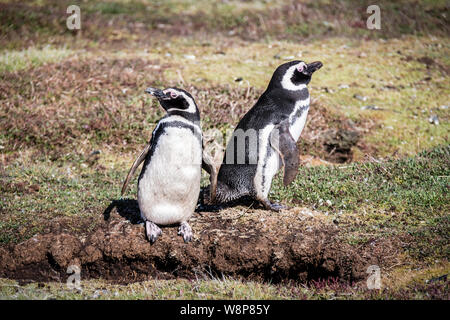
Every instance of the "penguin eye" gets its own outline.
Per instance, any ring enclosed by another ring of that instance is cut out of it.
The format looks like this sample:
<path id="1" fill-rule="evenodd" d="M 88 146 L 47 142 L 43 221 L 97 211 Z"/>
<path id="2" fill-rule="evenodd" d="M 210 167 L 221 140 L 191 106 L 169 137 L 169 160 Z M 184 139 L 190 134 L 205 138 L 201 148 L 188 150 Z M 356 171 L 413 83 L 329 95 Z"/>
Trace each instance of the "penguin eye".
<path id="1" fill-rule="evenodd" d="M 178 96 L 178 94 L 176 92 L 172 91 L 170 93 L 171 98 L 177 98 Z"/>
<path id="2" fill-rule="evenodd" d="M 306 65 L 302 63 L 302 65 L 301 63 L 298 67 L 297 65 L 297 69 L 299 72 L 303 72 L 306 66 L 304 66 Z"/>

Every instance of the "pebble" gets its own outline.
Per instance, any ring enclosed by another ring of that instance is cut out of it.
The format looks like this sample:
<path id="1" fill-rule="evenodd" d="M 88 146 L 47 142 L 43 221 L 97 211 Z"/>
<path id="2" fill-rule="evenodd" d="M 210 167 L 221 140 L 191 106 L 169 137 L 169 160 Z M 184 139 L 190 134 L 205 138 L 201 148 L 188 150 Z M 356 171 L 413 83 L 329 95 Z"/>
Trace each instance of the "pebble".
<path id="1" fill-rule="evenodd" d="M 429 119 L 428 119 L 430 123 L 435 125 L 439 125 L 439 120 L 437 116 L 438 115 L 431 115 Z"/>
<path id="2" fill-rule="evenodd" d="M 362 101 L 366 101 L 367 99 L 367 97 L 356 94 L 353 96 L 353 97 L 358 100 Z"/>
<path id="3" fill-rule="evenodd" d="M 99 297 L 108 293 L 108 290 L 96 290 L 93 295 L 92 298 L 95 299 L 99 298 Z"/>
<path id="4" fill-rule="evenodd" d="M 361 110 L 383 110 L 378 107 L 374 105 L 369 105 L 361 107 Z"/>

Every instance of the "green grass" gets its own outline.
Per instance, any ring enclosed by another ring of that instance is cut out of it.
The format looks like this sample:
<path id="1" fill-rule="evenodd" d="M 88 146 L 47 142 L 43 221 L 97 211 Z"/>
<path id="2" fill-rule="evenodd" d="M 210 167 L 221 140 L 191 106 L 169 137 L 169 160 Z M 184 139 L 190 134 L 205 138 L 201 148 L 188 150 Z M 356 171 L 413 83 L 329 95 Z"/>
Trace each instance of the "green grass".
<path id="1" fill-rule="evenodd" d="M 446 259 L 450 256 L 450 198 L 449 194 L 450 180 L 450 147 L 445 145 L 420 153 L 413 157 L 376 163 L 372 162 L 337 166 L 321 166 L 309 168 L 301 168 L 295 181 L 289 187 L 284 187 L 280 176 L 275 180 L 271 192 L 272 199 L 293 204 L 317 208 L 333 217 L 333 221 L 346 229 L 345 238 L 352 244 L 363 243 L 374 237 L 402 237 L 411 236 L 414 240 L 406 250 L 413 256 L 421 260 Z"/>
<path id="2" fill-rule="evenodd" d="M 73 42 L 73 32 L 67 30 L 65 23 L 66 9 L 69 5 L 76 4 L 80 6 L 83 24 L 80 38 L 99 41 L 109 40 L 134 41 L 145 41 L 143 34 L 148 32 L 182 36 L 185 30 L 211 35 L 219 33 L 234 35 L 244 39 L 259 40 L 274 40 L 289 39 L 297 42 L 302 40 L 341 36 L 373 39 L 399 37 L 403 35 L 436 36 L 447 36 L 449 29 L 445 15 L 447 2 L 443 1 L 418 1 L 411 5 L 409 1 L 404 0 L 395 2 L 384 0 L 378 2 L 382 12 L 382 30 L 373 31 L 365 28 L 365 23 L 368 16 L 366 9 L 371 1 L 343 0 L 331 2 L 327 0 L 282 1 L 228 1 L 224 2 L 181 0 L 159 1 L 110 1 L 106 2 L 92 1 L 87 2 L 59 1 L 30 1 L 26 3 L 18 3 L 2 0 L 0 14 L 0 30 L 3 34 L 0 39 L 8 48 L 17 49 L 30 44 L 56 42 Z M 25 37 L 18 40 L 18 36 Z"/>
<path id="3" fill-rule="evenodd" d="M 13 72 L 34 67 L 37 67 L 45 63 L 50 62 L 54 63 L 62 60 L 73 54 L 72 50 L 64 48 L 56 48 L 48 45 L 40 49 L 36 48 L 29 48 L 21 51 L 13 50 L 0 51 L 0 74 L 6 72 Z"/>
<path id="4" fill-rule="evenodd" d="M 32 284 L 22 287 L 18 286 L 14 281 L 0 280 L 0 299 L 47 299 L 51 298 L 60 299 L 98 299 L 102 300 L 119 299 L 135 300 L 140 299 L 245 299 L 251 298 L 254 299 L 295 299 L 295 292 L 280 286 L 263 284 L 255 282 L 244 282 L 232 279 L 187 281 L 182 279 L 165 281 L 161 280 L 149 281 L 126 285 L 113 285 L 99 280 L 81 281 L 82 291 L 72 290 L 68 289 L 65 284 L 46 284 L 40 287 L 36 284 Z"/>
<path id="5" fill-rule="evenodd" d="M 363 206 L 375 207 L 381 210 L 394 211 L 400 214 L 413 214 L 417 212 L 429 212 L 430 216 L 448 209 L 450 197 L 448 193 L 450 174 L 450 147 L 446 145 L 419 153 L 417 156 L 377 163 L 376 162 L 358 163 L 339 166 L 323 166 L 308 168 L 301 168 L 294 183 L 286 188 L 281 186 L 281 182 L 279 178 L 273 189 L 274 196 L 279 200 L 317 207 L 323 210 L 332 210 L 336 213 L 340 210 L 360 210 Z M 327 200 L 331 201 L 331 206 L 326 205 Z"/>
<path id="6" fill-rule="evenodd" d="M 42 230 L 49 220 L 60 218 L 72 218 L 74 222 L 91 217 L 98 217 L 109 204 L 111 200 L 115 199 L 119 196 L 121 180 L 126 174 L 126 170 L 104 170 L 96 168 L 91 168 L 85 158 L 72 159 L 72 165 L 55 164 L 50 162 L 38 162 L 38 164 L 24 166 L 18 165 L 10 168 L 6 172 L 6 176 L 1 187 L 0 207 L 3 213 L 0 223 L 0 243 L 19 242 Z M 70 226 L 76 231 L 80 232 L 84 226 L 79 227 L 75 223 Z M 37 186 L 39 191 L 32 191 L 33 186 Z M 20 184 L 24 187 L 16 187 Z"/>

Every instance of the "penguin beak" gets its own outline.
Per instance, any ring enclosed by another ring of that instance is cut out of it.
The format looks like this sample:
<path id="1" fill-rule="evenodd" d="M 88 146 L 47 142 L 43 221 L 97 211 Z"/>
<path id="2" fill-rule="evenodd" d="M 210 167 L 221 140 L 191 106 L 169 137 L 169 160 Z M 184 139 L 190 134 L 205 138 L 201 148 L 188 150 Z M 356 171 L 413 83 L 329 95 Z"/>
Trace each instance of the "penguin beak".
<path id="1" fill-rule="evenodd" d="M 150 94 L 154 96 L 159 99 L 166 99 L 171 98 L 168 96 L 160 89 L 149 87 L 145 90 L 145 92 Z"/>
<path id="2" fill-rule="evenodd" d="M 318 61 L 317 61 L 309 64 L 307 64 L 306 72 L 308 75 L 312 75 L 312 73 L 313 73 L 319 69 L 323 66 L 322 62 Z"/>

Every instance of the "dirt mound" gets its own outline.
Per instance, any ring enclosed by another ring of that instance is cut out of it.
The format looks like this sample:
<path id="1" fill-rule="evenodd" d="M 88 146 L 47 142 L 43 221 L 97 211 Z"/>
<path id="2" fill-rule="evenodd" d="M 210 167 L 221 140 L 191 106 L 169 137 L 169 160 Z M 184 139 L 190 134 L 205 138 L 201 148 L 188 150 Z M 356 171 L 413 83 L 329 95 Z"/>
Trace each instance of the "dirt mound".
<path id="1" fill-rule="evenodd" d="M 87 234 L 72 234 L 66 231 L 37 235 L 25 242 L 0 248 L 0 277 L 38 281 L 65 281 L 69 275 L 65 272 L 70 265 L 78 265 L 81 269 L 81 279 L 100 278 L 122 283 L 146 280 L 151 278 L 168 279 L 181 277 L 190 279 L 224 275 L 254 280 L 278 282 L 284 280 L 305 281 L 332 277 L 347 281 L 357 281 L 366 277 L 365 272 L 368 266 L 374 263 L 380 264 L 382 252 L 360 248 L 356 249 L 339 239 L 339 228 L 327 220 L 325 216 L 307 209 L 296 208 L 279 213 L 241 207 L 230 208 L 217 212 L 197 212 L 190 221 L 195 235 L 192 243 L 185 244 L 177 234 L 177 227 L 163 228 L 163 235 L 151 246 L 146 238 L 143 225 L 139 223 L 136 200 L 120 200 L 112 203 L 105 212 L 103 221 L 98 228 Z"/>

